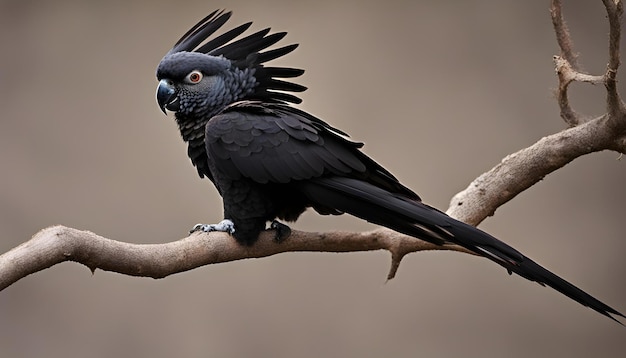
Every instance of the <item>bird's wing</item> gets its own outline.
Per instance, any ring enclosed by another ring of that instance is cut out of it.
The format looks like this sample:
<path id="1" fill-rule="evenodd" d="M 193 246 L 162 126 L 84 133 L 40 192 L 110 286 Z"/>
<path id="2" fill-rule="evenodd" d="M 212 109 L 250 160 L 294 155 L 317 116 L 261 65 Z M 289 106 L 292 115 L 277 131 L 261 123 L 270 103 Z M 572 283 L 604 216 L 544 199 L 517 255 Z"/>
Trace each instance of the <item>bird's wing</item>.
<path id="1" fill-rule="evenodd" d="M 211 161 L 219 168 L 221 174 L 235 180 L 243 176 L 259 183 L 286 183 L 331 175 L 351 177 L 367 181 L 386 190 L 403 194 L 419 201 L 418 196 L 407 188 L 401 185 L 393 175 L 358 150 L 363 144 L 348 140 L 344 133 L 331 127 L 323 121 L 296 109 L 278 104 L 262 104 L 258 102 L 240 102 L 228 108 L 220 114 L 211 118 L 206 127 L 205 138 L 206 149 Z"/>

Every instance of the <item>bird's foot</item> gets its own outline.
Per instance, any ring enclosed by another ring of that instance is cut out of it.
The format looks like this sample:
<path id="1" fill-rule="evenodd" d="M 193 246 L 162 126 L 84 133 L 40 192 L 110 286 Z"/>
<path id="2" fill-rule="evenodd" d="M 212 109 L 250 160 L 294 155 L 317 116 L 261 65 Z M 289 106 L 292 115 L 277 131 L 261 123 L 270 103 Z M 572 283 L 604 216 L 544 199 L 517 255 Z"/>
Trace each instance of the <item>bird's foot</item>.
<path id="1" fill-rule="evenodd" d="M 278 243 L 282 242 L 290 236 L 291 232 L 291 231 L 290 227 L 276 220 L 273 220 L 269 228 L 275 230 L 275 235 L 274 240 Z"/>
<path id="2" fill-rule="evenodd" d="M 190 234 L 198 231 L 207 232 L 217 231 L 222 232 L 226 232 L 232 235 L 235 231 L 235 227 L 233 221 L 225 219 L 220 222 L 216 224 L 197 224 L 190 230 Z"/>

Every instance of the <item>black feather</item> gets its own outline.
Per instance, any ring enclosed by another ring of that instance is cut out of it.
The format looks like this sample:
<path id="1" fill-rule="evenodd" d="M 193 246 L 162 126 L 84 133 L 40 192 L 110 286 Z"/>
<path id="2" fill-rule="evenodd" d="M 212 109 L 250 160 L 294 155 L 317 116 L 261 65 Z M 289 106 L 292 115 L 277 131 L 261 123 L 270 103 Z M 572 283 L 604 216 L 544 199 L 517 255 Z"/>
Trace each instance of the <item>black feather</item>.
<path id="1" fill-rule="evenodd" d="M 264 67 L 265 72 L 270 72 L 273 74 L 272 77 L 290 78 L 297 77 L 303 74 L 305 70 L 299 69 L 290 68 L 276 67 Z"/>
<path id="2" fill-rule="evenodd" d="M 266 37 L 270 30 L 269 27 L 253 34 L 229 44 L 220 48 L 214 50 L 208 53 L 210 55 L 217 56 L 221 55 L 234 61 L 245 59 L 248 55 L 257 53 L 258 51 L 270 46 L 278 41 L 283 37 L 285 33 L 278 38 L 273 34 Z M 270 39 L 270 41 L 266 41 L 266 39 Z"/>
<path id="3" fill-rule="evenodd" d="M 276 49 L 267 51 L 259 54 L 257 61 L 260 63 L 264 63 L 283 56 L 291 52 L 297 48 L 299 44 L 294 44 L 286 46 Z"/>
<path id="4" fill-rule="evenodd" d="M 243 33 L 252 25 L 252 21 L 247 23 L 239 26 L 219 36 L 214 39 L 209 41 L 202 46 L 197 49 L 196 52 L 207 53 L 227 43 Z"/>
<path id="5" fill-rule="evenodd" d="M 506 269 L 543 286 L 549 286 L 568 297 L 621 324 L 614 316 L 625 317 L 620 312 L 598 300 L 565 280 L 549 271 L 511 247 L 477 228 L 455 220 L 443 213 L 418 201 L 407 199 L 401 196 L 396 196 L 369 183 L 351 178 L 335 176 L 304 181 L 298 184 L 311 200 L 351 214 L 373 223 L 385 226 L 395 230 L 439 245 L 445 242 L 453 242 L 497 263 Z"/>
<path id="6" fill-rule="evenodd" d="M 285 81 L 274 79 L 273 78 L 267 81 L 267 87 L 273 90 L 289 91 L 294 92 L 302 92 L 306 90 L 307 88 L 301 85 Z"/>
<path id="7" fill-rule="evenodd" d="M 270 91 L 266 91 L 267 96 L 269 101 L 269 99 L 271 99 L 280 102 L 287 102 L 291 103 L 298 104 L 302 102 L 302 99 L 298 97 L 291 94 L 279 92 Z"/>
<path id="8" fill-rule="evenodd" d="M 171 53 L 183 51 L 191 51 L 207 38 L 224 25 L 231 16 L 232 12 L 223 13 L 223 10 L 216 10 L 203 19 L 195 25 L 179 39 L 170 52 Z"/>

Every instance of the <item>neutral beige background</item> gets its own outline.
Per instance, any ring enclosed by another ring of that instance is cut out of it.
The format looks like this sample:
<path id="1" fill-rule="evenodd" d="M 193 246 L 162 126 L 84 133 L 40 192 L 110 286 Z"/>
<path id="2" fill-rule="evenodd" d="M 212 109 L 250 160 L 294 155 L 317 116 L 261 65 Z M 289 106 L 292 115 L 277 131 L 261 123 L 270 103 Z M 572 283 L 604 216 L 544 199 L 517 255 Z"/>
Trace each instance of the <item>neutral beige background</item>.
<path id="1" fill-rule="evenodd" d="M 89 230 L 114 239 L 138 243 L 158 243 L 178 239 L 196 222 L 215 222 L 221 219 L 221 202 L 210 182 L 197 178 L 171 116 L 164 117 L 156 105 L 154 69 L 165 52 L 189 27 L 214 8 L 226 7 L 235 11 L 231 26 L 254 19 L 256 30 L 266 26 L 290 33 L 284 43 L 300 42 L 301 48 L 280 63 L 307 69 L 300 82 L 309 87 L 301 106 L 367 143 L 365 150 L 436 207 L 446 209 L 451 196 L 506 155 L 564 127 L 551 92 L 556 83 L 551 58 L 557 52 L 546 1 L 349 1 L 249 1 L 201 1 L 101 2 L 13 0 L 0 2 L 0 251 L 7 251 L 47 225 L 61 224 Z M 0 356 L 5 357 L 555 357 L 625 356 L 625 329 L 549 289 L 512 276 L 489 261 L 455 253 L 419 253 L 406 258 L 395 281 L 384 283 L 389 261 L 386 252 L 342 254 L 295 253 L 202 268 L 160 280 L 132 278 L 65 263 L 26 278 L 0 293 Z M 626 312 L 624 215 L 626 163 L 608 152 L 581 158 L 508 203 L 480 226 L 619 310 Z M 566 12 L 585 68 L 596 74 L 605 70 L 607 25 L 600 1 L 568 1 Z M 294 227 L 307 230 L 365 230 L 370 226 L 352 218 L 331 218 L 308 214 Z M 573 94 L 578 110 L 595 115 L 603 110 L 603 87 L 576 85 Z"/>

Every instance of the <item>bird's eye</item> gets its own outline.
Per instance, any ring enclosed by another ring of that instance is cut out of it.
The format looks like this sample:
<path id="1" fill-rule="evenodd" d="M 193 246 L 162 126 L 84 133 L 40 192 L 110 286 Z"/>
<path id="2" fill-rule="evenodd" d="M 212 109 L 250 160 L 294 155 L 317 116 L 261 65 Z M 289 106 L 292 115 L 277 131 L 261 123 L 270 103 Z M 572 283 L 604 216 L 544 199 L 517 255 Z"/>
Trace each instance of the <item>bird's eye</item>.
<path id="1" fill-rule="evenodd" d="M 203 77 L 203 75 L 200 71 L 196 70 L 192 71 L 187 75 L 185 79 L 188 83 L 193 84 L 195 84 L 201 81 Z"/>

